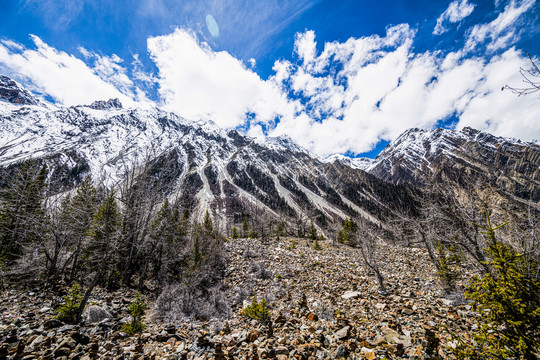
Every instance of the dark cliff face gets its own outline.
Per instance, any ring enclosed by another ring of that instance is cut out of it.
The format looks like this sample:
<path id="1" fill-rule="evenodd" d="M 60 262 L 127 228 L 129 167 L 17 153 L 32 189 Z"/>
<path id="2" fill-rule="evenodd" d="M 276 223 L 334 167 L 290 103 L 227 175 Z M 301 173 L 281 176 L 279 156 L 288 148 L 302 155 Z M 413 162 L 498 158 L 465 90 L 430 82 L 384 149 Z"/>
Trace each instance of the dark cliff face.
<path id="1" fill-rule="evenodd" d="M 23 105 L 38 105 L 39 101 L 28 91 L 23 88 L 17 83 L 8 77 L 0 75 L 0 99 L 14 104 Z"/>
<path id="2" fill-rule="evenodd" d="M 425 186 L 434 181 L 452 183 L 457 187 L 465 187 L 480 183 L 488 184 L 502 193 L 527 201 L 531 200 L 537 203 L 540 199 L 540 145 L 533 143 L 526 143 L 516 140 L 498 137 L 470 128 L 465 128 L 460 131 L 441 129 L 430 131 L 412 129 L 402 135 L 382 152 L 376 160 L 376 165 L 369 171 L 380 178 L 397 184 L 404 183 Z"/>

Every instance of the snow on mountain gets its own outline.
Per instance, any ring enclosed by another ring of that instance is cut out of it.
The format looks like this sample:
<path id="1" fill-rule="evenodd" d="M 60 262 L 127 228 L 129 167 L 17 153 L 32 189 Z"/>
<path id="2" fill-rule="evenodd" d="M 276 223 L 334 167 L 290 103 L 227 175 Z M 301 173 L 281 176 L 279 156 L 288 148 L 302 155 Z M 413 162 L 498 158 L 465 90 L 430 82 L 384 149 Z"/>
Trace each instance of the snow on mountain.
<path id="1" fill-rule="evenodd" d="M 462 182 L 478 182 L 491 183 L 494 187 L 524 200 L 532 199 L 538 202 L 540 195 L 540 145 L 533 142 L 526 143 L 516 139 L 499 137 L 467 127 L 459 131 L 440 128 L 433 130 L 410 129 L 405 132 L 383 150 L 371 165 L 365 168 L 366 171 L 380 178 L 397 184 L 406 183 L 422 186 L 428 184 L 435 179 L 444 177 L 447 181 Z"/>
<path id="2" fill-rule="evenodd" d="M 244 136 L 234 130 L 226 132 L 211 121 L 194 122 L 158 108 L 143 109 L 125 108 L 116 100 L 95 102 L 89 106 L 56 107 L 36 105 L 26 91 L 17 85 L 14 99 L 25 98 L 23 102 L 2 102 L 0 106 L 0 168 L 9 169 L 28 159 L 37 159 L 48 164 L 50 171 L 50 179 L 57 182 L 55 187 L 59 193 L 74 188 L 88 173 L 97 181 L 109 187 L 124 182 L 130 169 L 144 168 L 161 181 L 160 193 L 172 199 L 178 200 L 200 217 L 209 209 L 218 224 L 224 224 L 239 220 L 246 215 L 254 212 L 263 213 L 270 219 L 283 219 L 289 222 L 305 222 L 311 218 L 321 230 L 331 222 L 350 216 L 360 215 L 377 224 L 393 213 L 395 207 L 387 202 L 388 195 L 403 199 L 401 208 L 410 203 L 407 193 L 398 194 L 394 186 L 342 163 L 323 163 L 285 136 L 275 138 L 257 139 Z"/>
<path id="3" fill-rule="evenodd" d="M 77 186 L 86 175 L 91 175 L 95 181 L 109 187 L 120 186 L 133 174 L 144 177 L 147 193 L 177 201 L 201 219 L 209 209 L 216 224 L 223 227 L 258 214 L 266 219 L 285 221 L 298 227 L 312 219 L 319 229 L 327 229 L 348 216 L 360 216 L 377 225 L 383 226 L 398 213 L 414 213 L 415 202 L 408 187 L 399 184 L 421 185 L 427 183 L 435 176 L 458 177 L 468 173 L 504 186 L 506 191 L 518 197 L 540 199 L 539 146 L 497 137 L 468 128 L 458 131 L 440 129 L 429 131 L 410 129 L 393 142 L 375 159 L 351 159 L 341 155 L 320 159 L 297 145 L 287 136 L 262 139 L 246 137 L 235 130 L 225 131 L 210 121 L 191 121 L 158 108 L 124 108 L 118 100 L 98 101 L 90 105 L 65 107 L 42 104 L 29 92 L 8 78 L 2 77 L 0 109 L 0 173 L 7 174 L 27 159 L 35 159 L 48 165 L 50 181 L 55 192 L 60 194 Z"/>
<path id="4" fill-rule="evenodd" d="M 0 75 L 0 100 L 6 102 L 22 105 L 39 105 L 40 103 L 38 99 L 32 94 L 15 81 L 6 76 Z"/>
<path id="5" fill-rule="evenodd" d="M 337 161 L 343 164 L 351 167 L 356 169 L 360 169 L 366 171 L 371 167 L 374 162 L 374 159 L 364 158 L 361 157 L 357 158 L 351 158 L 341 154 L 336 154 L 325 157 L 319 159 L 323 162 L 330 163 Z"/>

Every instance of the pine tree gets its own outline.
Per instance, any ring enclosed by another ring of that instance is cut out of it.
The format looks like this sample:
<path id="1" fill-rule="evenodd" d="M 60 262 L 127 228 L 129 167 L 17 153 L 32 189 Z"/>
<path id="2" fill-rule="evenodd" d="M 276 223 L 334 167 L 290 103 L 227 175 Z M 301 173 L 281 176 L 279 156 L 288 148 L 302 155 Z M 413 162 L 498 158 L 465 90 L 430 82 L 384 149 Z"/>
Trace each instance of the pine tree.
<path id="1" fill-rule="evenodd" d="M 238 237 L 238 231 L 236 227 L 234 226 L 233 225 L 231 237 L 234 239 L 237 239 Z"/>
<path id="2" fill-rule="evenodd" d="M 90 269 L 103 269 L 108 267 L 109 261 L 112 257 L 112 253 L 118 239 L 120 222 L 120 212 L 114 196 L 114 192 L 110 192 L 105 198 L 97 210 L 93 218 L 91 227 L 89 233 L 90 234 L 89 245 L 85 250 L 85 255 L 88 260 Z"/>
<path id="3" fill-rule="evenodd" d="M 454 246 L 450 246 L 447 250 L 442 244 L 439 240 L 437 247 L 437 256 L 436 260 L 438 265 L 436 274 L 439 279 L 442 283 L 445 291 L 449 293 L 455 289 L 455 285 L 460 276 L 459 271 L 457 267 L 460 263 L 460 259 L 458 249 Z"/>
<path id="4" fill-rule="evenodd" d="M 212 220 L 208 211 L 207 209 L 203 222 L 203 225 L 205 230 L 208 234 L 212 234 L 213 232 L 213 225 Z"/>
<path id="5" fill-rule="evenodd" d="M 40 167 L 34 161 L 26 161 L 21 167 L 15 176 L 13 180 L 8 182 L 8 186 L 0 192 L 0 260 L 3 259 L 9 263 L 17 259 L 22 253 L 24 245 L 34 243 L 41 238 L 45 237 L 47 229 L 47 218 L 45 214 L 44 203 L 45 182 L 47 177 L 47 167 L 44 165 Z"/>
<path id="6" fill-rule="evenodd" d="M 67 216 L 69 222 L 67 228 L 68 235 L 74 240 L 73 258 L 71 264 L 71 268 L 70 281 L 72 281 L 76 275 L 78 266 L 79 258 L 82 250 L 83 242 L 89 232 L 96 209 L 97 205 L 97 193 L 90 176 L 87 176 L 84 180 L 74 196 L 64 209 L 68 213 Z"/>
<path id="7" fill-rule="evenodd" d="M 353 220 L 351 217 L 348 218 L 344 220 L 342 230 L 339 231 L 338 236 L 338 243 L 345 244 L 350 244 L 352 241 L 358 230 L 358 226 L 357 225 Z"/>
<path id="8" fill-rule="evenodd" d="M 540 344 L 540 280 L 537 275 L 540 265 L 538 259 L 527 263 L 523 255 L 518 253 L 513 247 L 497 239 L 495 231 L 507 223 L 494 227 L 491 223 L 487 208 L 485 208 L 487 226 L 479 226 L 487 238 L 488 266 L 492 270 L 482 276 L 473 278 L 471 285 L 465 295 L 473 301 L 473 305 L 480 316 L 478 322 L 479 328 L 473 336 L 474 344 L 458 339 L 459 343 L 455 352 L 459 359 L 505 359 L 509 358 L 531 360 L 538 359 Z M 534 267 L 537 271 L 529 272 L 530 267 Z"/>
<path id="9" fill-rule="evenodd" d="M 91 268 L 96 270 L 92 281 L 88 287 L 80 304 L 77 316 L 77 323 L 81 320 L 82 314 L 89 298 L 96 285 L 100 282 L 104 282 L 105 275 L 110 271 L 110 264 L 119 236 L 119 227 L 121 214 L 118 208 L 114 194 L 115 193 L 111 191 L 102 202 L 95 213 L 89 233 L 90 235 L 90 246 L 85 251 Z"/>
<path id="10" fill-rule="evenodd" d="M 310 223 L 309 234 L 308 238 L 312 240 L 316 240 L 317 238 L 317 231 L 315 226 L 314 225 L 313 220 L 310 220 Z"/>
<path id="11" fill-rule="evenodd" d="M 195 265 L 197 265 L 201 262 L 202 258 L 202 254 L 200 250 L 199 237 L 198 233 L 195 238 L 194 244 L 193 247 L 193 261 Z"/>

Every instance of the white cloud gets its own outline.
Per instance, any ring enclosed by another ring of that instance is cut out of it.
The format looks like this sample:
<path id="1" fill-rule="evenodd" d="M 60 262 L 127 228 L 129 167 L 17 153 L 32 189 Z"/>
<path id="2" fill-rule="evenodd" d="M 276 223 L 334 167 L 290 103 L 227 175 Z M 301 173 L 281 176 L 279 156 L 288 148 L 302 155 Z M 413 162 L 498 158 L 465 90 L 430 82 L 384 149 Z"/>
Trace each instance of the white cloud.
<path id="1" fill-rule="evenodd" d="M 148 51 L 158 70 L 155 74 L 146 72 L 136 53 L 130 65 L 115 55 L 102 55 L 80 47 L 84 61 L 72 55 L 53 49 L 34 36 L 36 49 L 27 49 L 9 40 L 2 40 L 0 44 L 0 68 L 27 80 L 27 84 L 67 105 L 86 103 L 118 96 L 125 104 L 147 102 L 147 96 L 141 89 L 157 85 L 162 106 L 189 119 L 211 119 L 224 128 L 243 127 L 247 134 L 257 137 L 287 135 L 299 144 L 319 155 L 350 152 L 361 153 L 371 150 L 381 139 L 393 140 L 409 127 L 433 128 L 443 120 L 455 115 L 459 120 L 457 127 L 470 126 L 499 135 L 519 137 L 525 140 L 540 138 L 538 98 L 517 96 L 500 90 L 503 85 L 520 83 L 519 67 L 527 67 L 527 60 L 520 51 L 506 48 L 519 36 L 514 23 L 532 6 L 533 0 L 524 0 L 517 4 L 514 0 L 491 22 L 475 26 L 469 30 L 465 48 L 451 52 L 431 51 L 416 54 L 413 44 L 417 32 L 405 23 L 389 27 L 384 36 L 376 35 L 324 43 L 321 51 L 317 51 L 316 34 L 311 30 L 296 35 L 292 60 L 281 59 L 274 63 L 272 76 L 264 80 L 254 70 L 256 63 L 253 58 L 243 62 L 225 51 L 216 52 L 206 43 L 199 41 L 193 32 L 176 28 L 171 34 L 148 38 Z M 459 22 L 473 11 L 474 5 L 462 0 L 452 3 L 437 21 L 441 32 L 446 22 Z M 508 49 L 500 55 L 470 56 L 472 48 L 481 49 L 478 53 L 500 49 Z"/>
<path id="2" fill-rule="evenodd" d="M 469 33 L 465 47 L 465 51 L 470 51 L 487 40 L 491 40 L 487 47 L 491 51 L 497 50 L 508 46 L 517 41 L 520 37 L 516 32 L 516 23 L 524 13 L 530 9 L 534 5 L 536 0 L 523 0 L 519 2 L 512 0 L 505 8 L 503 12 L 499 13 L 496 19 L 488 23 L 475 25 Z"/>
<path id="3" fill-rule="evenodd" d="M 26 49 L 21 46 L 19 47 L 0 45 L 0 63 L 4 71 L 20 80 L 32 90 L 49 95 L 62 104 L 69 105 L 86 104 L 99 99 L 119 98 L 124 105 L 133 105 L 136 95 L 127 88 L 119 90 L 117 87 L 121 80 L 125 82 L 129 80 L 122 76 L 122 74 L 117 74 L 117 81 L 107 82 L 81 60 L 72 55 L 57 50 L 49 46 L 36 36 L 31 36 L 37 49 Z M 112 58 L 108 58 L 99 65 L 99 71 L 106 72 L 110 70 Z"/>
<path id="4" fill-rule="evenodd" d="M 310 30 L 303 33 L 298 33 L 296 34 L 294 50 L 298 55 L 301 60 L 303 60 L 303 66 L 307 67 L 315 60 L 316 52 L 316 48 L 315 35 L 314 31 Z"/>
<path id="5" fill-rule="evenodd" d="M 512 48 L 501 55 L 493 58 L 482 70 L 482 79 L 478 83 L 474 93 L 470 95 L 470 100 L 463 110 L 457 128 L 468 126 L 492 133 L 499 136 L 514 137 L 524 140 L 540 139 L 540 128 L 537 123 L 540 116 L 539 98 L 535 96 L 524 96 L 518 97 L 511 93 L 500 90 L 506 84 L 520 84 L 522 79 L 517 69 L 521 68 L 530 68 L 531 64 L 523 54 Z"/>
<path id="6" fill-rule="evenodd" d="M 414 53 L 411 45 L 415 34 L 406 27 L 388 28 L 387 37 L 375 36 L 348 40 L 344 43 L 326 43 L 322 54 L 311 57 L 309 69 L 302 64 L 296 66 L 286 62 L 276 62 L 275 69 L 282 84 L 289 84 L 290 89 L 303 97 L 308 106 L 296 117 L 285 118 L 269 131 L 272 136 L 287 134 L 301 145 L 320 155 L 349 152 L 360 153 L 369 151 L 380 139 L 393 140 L 408 128 L 417 127 L 428 129 L 435 127 L 440 121 L 455 115 L 459 120 L 458 127 L 471 126 L 499 135 L 520 137 L 525 140 L 540 138 L 540 128 L 536 125 L 540 112 L 537 98 L 528 97 L 525 101 L 499 89 L 506 84 L 519 83 L 519 68 L 526 65 L 526 56 L 513 49 L 489 60 L 479 57 L 464 58 L 462 50 L 443 55 L 439 52 Z M 304 41 L 305 37 L 298 36 L 299 41 Z"/>
<path id="7" fill-rule="evenodd" d="M 455 23 L 462 20 L 473 12 L 475 5 L 470 3 L 466 0 L 454 0 L 449 6 L 439 17 L 433 32 L 434 35 L 439 35 L 449 30 L 444 26 L 445 22 Z"/>
<path id="8" fill-rule="evenodd" d="M 294 107 L 273 81 L 263 81 L 255 72 L 245 67 L 243 63 L 226 52 L 213 52 L 206 43 L 199 43 L 194 34 L 186 30 L 176 29 L 173 33 L 148 39 L 148 48 L 152 58 L 159 70 L 159 90 L 166 107 L 190 119 L 211 119 L 222 127 L 231 128 L 241 125 L 246 121 L 246 113 L 253 112 L 257 114 L 259 121 L 271 122 L 276 114 L 294 115 Z"/>

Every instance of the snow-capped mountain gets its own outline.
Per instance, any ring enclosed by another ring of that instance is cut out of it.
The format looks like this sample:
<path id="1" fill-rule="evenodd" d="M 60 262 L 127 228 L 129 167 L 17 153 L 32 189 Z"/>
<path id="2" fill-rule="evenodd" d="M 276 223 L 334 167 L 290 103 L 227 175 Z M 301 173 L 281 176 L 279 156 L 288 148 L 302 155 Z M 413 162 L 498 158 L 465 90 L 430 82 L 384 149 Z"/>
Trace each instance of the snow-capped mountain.
<path id="1" fill-rule="evenodd" d="M 253 212 L 268 219 L 299 223 L 312 219 L 321 230 L 339 224 L 347 216 L 361 216 L 374 224 L 383 226 L 397 214 L 414 214 L 416 204 L 410 189 L 444 179 L 446 184 L 457 189 L 475 182 L 488 183 L 507 197 L 523 203 L 530 199 L 536 202 L 540 199 L 540 148 L 538 144 L 502 138 L 468 128 L 459 131 L 440 129 L 429 131 L 411 128 L 393 142 L 375 159 L 352 159 L 337 155 L 322 160 L 297 145 L 288 137 L 257 139 L 244 136 L 234 130 L 226 131 L 211 122 L 194 122 L 158 108 L 124 108 L 119 100 L 97 101 L 89 105 L 61 107 L 42 102 L 8 77 L 0 77 L 0 173 L 8 174 L 26 159 L 37 159 L 48 164 L 51 187 L 56 194 L 74 189 L 88 175 L 109 188 L 127 181 L 130 174 L 145 174 L 147 191 L 179 201 L 200 219 L 207 209 L 220 226 L 238 222 Z"/>
<path id="2" fill-rule="evenodd" d="M 433 181 L 445 180 L 447 182 L 454 182 L 456 186 L 478 183 L 487 183 L 498 190 L 523 200 L 540 201 L 540 144 L 532 142 L 526 143 L 519 140 L 494 136 L 490 134 L 467 127 L 459 131 L 439 128 L 434 130 L 409 129 L 384 149 L 370 165 L 363 169 L 380 178 L 397 184 L 404 183 L 419 185 L 426 185 Z"/>
<path id="3" fill-rule="evenodd" d="M 10 93 L 0 92 L 0 166 L 9 170 L 27 159 L 39 159 L 47 163 L 50 171 L 50 180 L 58 193 L 72 189 L 88 174 L 108 187 L 123 182 L 132 169 L 144 169 L 160 181 L 159 192 L 170 198 L 178 199 L 200 217 L 209 209 L 216 223 L 224 224 L 237 221 L 246 214 L 261 212 L 269 219 L 281 219 L 292 223 L 312 219 L 319 228 L 327 228 L 330 223 L 341 223 L 342 218 L 359 215 L 376 224 L 381 224 L 396 211 L 410 212 L 413 201 L 406 189 L 383 181 L 361 170 L 355 169 L 338 162 L 326 163 L 320 161 L 286 137 L 272 138 L 261 140 L 244 136 L 234 130 L 227 132 L 211 122 L 194 122 L 160 109 L 123 108 L 118 100 L 100 101 L 84 106 L 60 107 L 42 104 L 24 89 L 7 78 L 2 78 L 1 88 L 10 85 Z"/>

